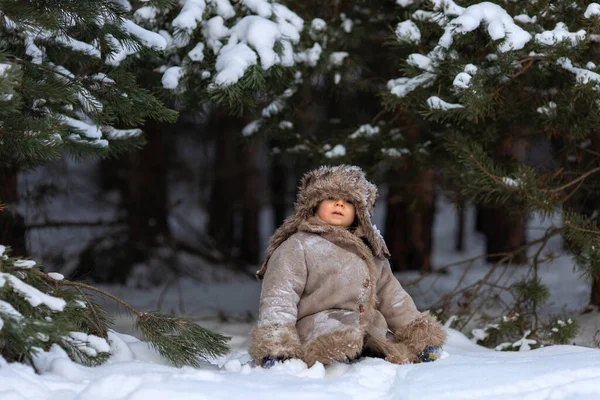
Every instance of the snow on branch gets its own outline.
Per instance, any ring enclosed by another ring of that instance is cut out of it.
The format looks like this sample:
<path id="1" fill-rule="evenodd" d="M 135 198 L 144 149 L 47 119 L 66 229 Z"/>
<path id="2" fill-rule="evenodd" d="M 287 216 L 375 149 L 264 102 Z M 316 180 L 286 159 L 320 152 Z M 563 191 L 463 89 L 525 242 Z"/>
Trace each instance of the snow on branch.
<path id="1" fill-rule="evenodd" d="M 21 295 L 24 298 L 34 307 L 36 307 L 42 304 L 54 311 L 62 311 L 66 305 L 66 301 L 61 298 L 54 297 L 46 294 L 21 280 L 12 274 L 4 273 L 0 273 L 0 288 L 8 283 L 14 291 Z"/>
<path id="2" fill-rule="evenodd" d="M 514 23 L 512 17 L 499 5 L 488 2 L 478 3 L 461 10 L 461 7 L 450 7 L 445 10 L 445 15 L 454 14 L 459 16 L 450 21 L 446 27 L 444 33 L 439 42 L 442 47 L 449 48 L 453 43 L 455 34 L 463 34 L 475 30 L 481 25 L 485 25 L 492 40 L 496 40 L 505 39 L 500 45 L 499 50 L 503 52 L 522 49 L 531 39 L 531 35 L 526 31 Z"/>
<path id="3" fill-rule="evenodd" d="M 435 110 L 443 111 L 447 111 L 453 109 L 459 109 L 464 108 L 464 106 L 459 104 L 455 104 L 449 103 L 436 96 L 432 96 L 428 98 L 427 103 L 430 109 Z"/>
<path id="4" fill-rule="evenodd" d="M 297 62 L 310 62 L 316 58 L 314 54 L 300 56 L 295 52 L 294 45 L 299 43 L 304 24 L 304 20 L 284 5 L 268 0 L 241 0 L 242 9 L 234 9 L 229 0 L 183 0 L 181 10 L 172 23 L 174 37 L 178 39 L 176 47 L 186 47 L 194 31 L 201 30 L 203 38 L 201 42 L 196 43 L 195 47 L 187 53 L 187 57 L 173 58 L 171 67 L 164 72 L 163 86 L 168 89 L 177 89 L 175 76 L 180 78 L 188 72 L 187 64 L 206 62 L 205 51 L 212 51 L 216 58 L 214 65 L 206 66 L 205 71 L 216 70 L 211 82 L 218 87 L 225 87 L 236 83 L 244 76 L 249 67 L 259 64 L 264 72 L 276 65 L 291 67 Z M 180 67 L 182 70 L 173 70 L 172 67 Z"/>

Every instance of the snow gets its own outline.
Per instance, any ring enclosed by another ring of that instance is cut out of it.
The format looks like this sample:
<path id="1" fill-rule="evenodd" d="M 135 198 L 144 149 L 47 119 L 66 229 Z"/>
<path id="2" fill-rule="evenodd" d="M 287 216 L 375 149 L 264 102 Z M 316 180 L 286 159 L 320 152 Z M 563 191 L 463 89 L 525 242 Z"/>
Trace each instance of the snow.
<path id="1" fill-rule="evenodd" d="M 0 256 L 3 256 L 6 250 L 6 246 L 2 245 L 0 245 Z"/>
<path id="2" fill-rule="evenodd" d="M 148 30 L 143 28 L 136 24 L 131 20 L 125 19 L 123 22 L 122 28 L 127 32 L 136 37 L 147 47 L 157 50 L 165 50 L 167 46 L 167 43 L 164 37 L 157 33 Z"/>
<path id="3" fill-rule="evenodd" d="M 464 106 L 459 104 L 454 104 L 446 102 L 440 98 L 436 96 L 432 96 L 428 98 L 427 103 L 430 109 L 435 110 L 445 111 L 453 109 L 457 109 L 464 108 Z"/>
<path id="4" fill-rule="evenodd" d="M 278 114 L 284 109 L 285 105 L 285 103 L 282 98 L 278 98 L 272 102 L 263 109 L 261 113 L 262 117 L 267 118 L 269 118 Z"/>
<path id="5" fill-rule="evenodd" d="M 384 154 L 390 157 L 401 157 L 404 155 L 410 154 L 410 150 L 404 148 L 400 149 L 394 148 L 382 148 L 381 151 Z"/>
<path id="6" fill-rule="evenodd" d="M 600 17 L 600 4 L 596 3 L 590 3 L 587 8 L 584 14 L 584 17 L 588 19 L 594 16 Z"/>
<path id="7" fill-rule="evenodd" d="M 102 73 L 96 73 L 91 76 L 91 78 L 100 82 L 108 84 L 115 84 L 115 81 L 107 76 L 106 74 Z"/>
<path id="8" fill-rule="evenodd" d="M 379 133 L 380 132 L 380 128 L 376 126 L 373 126 L 369 124 L 365 124 L 360 126 L 357 130 L 350 135 L 349 136 L 350 139 L 355 139 L 361 137 L 369 137 Z"/>
<path id="9" fill-rule="evenodd" d="M 60 119 L 66 124 L 72 128 L 75 128 L 77 132 L 81 133 L 85 136 L 94 139 L 98 139 L 102 137 L 102 132 L 99 127 L 95 125 L 89 124 L 80 120 L 65 116 L 61 116 Z"/>
<path id="10" fill-rule="evenodd" d="M 436 77 L 436 75 L 428 72 L 425 73 L 412 78 L 408 78 L 404 77 L 395 79 L 388 81 L 387 85 L 391 92 L 392 93 L 399 97 L 403 97 L 407 95 L 407 94 L 421 86 L 426 87 L 432 84 Z"/>
<path id="11" fill-rule="evenodd" d="M 396 4 L 397 4 L 402 7 L 407 7 L 413 4 L 415 0 L 396 0 Z"/>
<path id="12" fill-rule="evenodd" d="M 13 290 L 22 296 L 34 307 L 44 304 L 50 309 L 54 311 L 62 311 L 66 305 L 65 300 L 48 295 L 27 284 L 18 278 L 10 274 L 0 272 L 0 288 L 4 286 L 8 282 Z"/>
<path id="13" fill-rule="evenodd" d="M 257 62 L 257 55 L 253 50 L 244 43 L 232 43 L 223 47 L 220 52 L 215 65 L 217 73 L 215 77 L 215 83 L 218 85 L 228 85 L 237 82 L 244 74 L 246 69 Z"/>
<path id="14" fill-rule="evenodd" d="M 342 14 L 341 12 L 340 17 L 342 20 L 342 21 L 341 25 L 343 30 L 347 33 L 351 33 L 353 28 L 354 22 L 350 19 L 343 13 Z"/>
<path id="15" fill-rule="evenodd" d="M 277 64 L 290 67 L 294 64 L 294 51 L 292 43 L 298 43 L 304 23 L 299 16 L 286 7 L 280 4 L 272 4 L 263 0 L 251 0 L 242 2 L 248 9 L 259 15 L 249 15 L 240 19 L 229 29 L 225 24 L 224 17 L 220 15 L 214 16 L 204 23 L 202 29 L 205 39 L 206 46 L 210 48 L 217 57 L 216 64 L 217 73 L 214 78 L 214 83 L 219 86 L 235 84 L 245 73 L 248 68 L 256 64 L 259 59 L 262 70 L 267 70 Z M 281 55 L 275 51 L 277 43 L 281 45 L 282 49 Z M 227 38 L 227 45 L 222 44 Z M 273 16 L 275 21 L 268 19 Z"/>
<path id="16" fill-rule="evenodd" d="M 248 44 L 260 55 L 261 65 L 264 70 L 268 70 L 272 66 L 280 61 L 278 54 L 274 50 L 275 43 L 281 39 L 282 34 L 277 24 L 264 18 L 257 16 L 246 16 L 231 29 L 231 40 L 235 41 L 239 40 Z"/>
<path id="17" fill-rule="evenodd" d="M 574 33 L 568 31 L 568 27 L 563 23 L 559 22 L 552 31 L 545 31 L 541 33 L 535 35 L 535 40 L 540 43 L 548 46 L 552 46 L 564 41 L 570 41 L 570 46 L 575 46 L 581 41 L 585 40 L 586 34 L 585 30 L 580 30 Z"/>
<path id="18" fill-rule="evenodd" d="M 555 102 L 550 101 L 546 106 L 542 106 L 537 108 L 536 111 L 541 114 L 549 116 L 555 115 L 557 106 Z"/>
<path id="19" fill-rule="evenodd" d="M 60 281 L 64 279 L 64 275 L 61 274 L 56 272 L 49 272 L 48 275 L 51 278 L 55 280 Z"/>
<path id="20" fill-rule="evenodd" d="M 193 49 L 188 52 L 188 57 L 193 61 L 198 62 L 202 62 L 204 59 L 204 48 L 205 46 L 203 42 L 199 42 Z"/>
<path id="21" fill-rule="evenodd" d="M 412 66 L 419 68 L 425 71 L 434 72 L 435 65 L 432 60 L 428 57 L 418 53 L 410 54 L 407 59 L 407 63 Z"/>
<path id="22" fill-rule="evenodd" d="M 273 6 L 273 11 L 280 29 L 282 37 L 287 39 L 294 43 L 298 43 L 300 40 L 300 33 L 303 29 L 304 25 L 304 20 L 284 5 L 275 3 Z"/>
<path id="23" fill-rule="evenodd" d="M 327 25 L 327 24 L 323 19 L 319 18 L 314 18 L 311 22 L 311 29 L 315 31 L 322 31 L 326 29 Z"/>
<path id="24" fill-rule="evenodd" d="M 600 84 L 600 74 L 590 71 L 586 69 L 575 67 L 570 59 L 562 57 L 557 60 L 557 64 L 564 68 L 566 70 L 575 74 L 577 82 L 584 85 L 591 82 L 595 82 L 596 84 Z"/>
<path id="25" fill-rule="evenodd" d="M 456 34 L 463 34 L 474 30 L 483 24 L 487 26 L 488 33 L 493 40 L 505 39 L 499 46 L 499 50 L 503 52 L 522 49 L 531 39 L 531 35 L 516 24 L 512 18 L 501 6 L 488 2 L 484 2 L 472 5 L 466 8 L 462 8 L 451 1 L 439 0 L 435 0 L 435 9 L 443 9 L 441 4 L 445 4 L 445 9 L 444 13 L 447 15 L 459 15 L 446 25 L 444 33 L 440 39 L 439 45 L 447 49 L 452 45 Z"/>
<path id="26" fill-rule="evenodd" d="M 291 121 L 283 120 L 285 121 L 281 121 L 278 126 L 279 126 L 280 129 L 293 129 L 294 126 L 292 122 Z"/>
<path id="27" fill-rule="evenodd" d="M 107 364 L 97 367 L 86 367 L 73 363 L 59 346 L 53 346 L 48 352 L 41 351 L 35 355 L 34 364 L 41 374 L 36 374 L 32 367 L 16 363 L 4 363 L 0 369 L 0 395 L 4 398 L 15 398 L 21 400 L 48 400 L 57 398 L 154 400 L 221 399 L 241 398 L 262 400 L 271 398 L 284 399 L 373 399 L 394 398 L 410 400 L 429 398 L 444 400 L 461 400 L 476 399 L 497 400 L 525 399 L 530 400 L 561 399 L 580 400 L 597 398 L 600 393 L 600 350 L 571 346 L 554 346 L 526 352 L 498 352 L 477 346 L 455 330 L 449 329 L 449 340 L 445 347 L 446 357 L 431 363 L 407 365 L 394 365 L 381 359 L 365 358 L 350 364 L 336 364 L 325 367 L 319 363 L 309 369 L 301 360 L 288 360 L 269 369 L 250 366 L 245 344 L 236 346 L 229 355 L 205 364 L 201 369 L 171 367 L 146 344 L 126 335 L 110 332 L 108 343 L 113 353 Z M 246 333 L 233 339 L 248 338 Z"/>
<path id="28" fill-rule="evenodd" d="M 537 21 L 537 16 L 531 17 L 525 14 L 522 14 L 515 16 L 513 19 L 518 22 L 523 23 L 536 23 Z"/>
<path id="29" fill-rule="evenodd" d="M 74 39 L 67 35 L 59 35 L 57 36 L 53 36 L 56 41 L 64 45 L 69 47 L 74 50 L 87 54 L 94 57 L 100 57 L 100 51 L 95 47 L 87 43 Z"/>
<path id="30" fill-rule="evenodd" d="M 521 180 L 519 179 L 513 179 L 509 177 L 503 177 L 502 180 L 503 183 L 508 186 L 513 187 L 519 187 L 521 184 Z"/>
<path id="31" fill-rule="evenodd" d="M 169 89 L 175 89 L 179 86 L 179 81 L 183 75 L 183 71 L 181 67 L 177 66 L 171 66 L 165 71 L 162 77 L 161 81 L 164 88 Z"/>
<path id="32" fill-rule="evenodd" d="M 249 136 L 253 135 L 254 133 L 258 132 L 261 126 L 261 120 L 259 119 L 260 120 L 255 120 L 246 125 L 242 130 L 242 135 L 246 137 Z"/>
<path id="33" fill-rule="evenodd" d="M 338 51 L 340 52 L 332 52 L 329 57 L 329 64 L 332 66 L 341 66 L 346 57 L 348 57 L 349 53 L 348 52 L 344 52 Z"/>
<path id="34" fill-rule="evenodd" d="M 419 44 L 421 39 L 421 33 L 418 27 L 414 22 L 410 20 L 406 20 L 398 24 L 395 31 L 396 38 L 401 42 L 413 43 L 414 44 Z"/>
<path id="35" fill-rule="evenodd" d="M 17 320 L 21 319 L 24 316 L 16 310 L 11 304 L 5 301 L 0 299 L 0 313 L 7 315 Z"/>
<path id="36" fill-rule="evenodd" d="M 328 158 L 332 158 L 345 156 L 346 154 L 346 150 L 344 146 L 340 144 L 339 144 L 335 146 L 331 150 L 326 152 L 325 155 Z"/>
<path id="37" fill-rule="evenodd" d="M 320 58 L 322 52 L 322 48 L 319 43 L 314 43 L 313 47 L 302 52 L 299 52 L 294 55 L 294 60 L 300 63 L 305 63 L 309 66 L 313 67 L 316 66 Z"/>
<path id="38" fill-rule="evenodd" d="M 143 6 L 136 10 L 134 14 L 134 18 L 139 22 L 144 21 L 152 22 L 156 20 L 156 17 L 159 11 L 160 10 L 155 7 L 151 6 Z"/>
<path id="39" fill-rule="evenodd" d="M 14 262 L 14 266 L 19 268 L 26 269 L 30 269 L 36 265 L 36 262 L 33 260 L 18 260 Z"/>
<path id="40" fill-rule="evenodd" d="M 183 5 L 181 10 L 177 17 L 173 20 L 172 25 L 174 27 L 187 32 L 190 33 L 195 30 L 198 24 L 202 19 L 203 14 L 206 7 L 206 4 L 204 0 L 183 0 Z"/>
<path id="41" fill-rule="evenodd" d="M 203 28 L 203 33 L 206 39 L 207 45 L 212 49 L 215 54 L 217 54 L 222 45 L 221 39 L 227 37 L 229 34 L 229 30 L 224 23 L 224 19 L 220 16 L 215 16 L 206 22 Z"/>
<path id="42" fill-rule="evenodd" d="M 465 72 L 460 72 L 462 73 L 457 74 L 453 82 L 453 86 L 460 89 L 465 89 L 469 88 L 470 83 L 472 76 Z"/>
<path id="43" fill-rule="evenodd" d="M 258 15 L 264 18 L 270 18 L 273 11 L 271 5 L 267 0 L 242 0 L 241 3 L 249 9 Z"/>
<path id="44" fill-rule="evenodd" d="M 234 17 L 236 14 L 235 10 L 231 4 L 229 0 L 213 0 L 213 4 L 216 4 L 216 10 L 217 14 L 225 19 L 229 19 Z"/>
<path id="45" fill-rule="evenodd" d="M 105 127 L 104 130 L 105 133 L 108 138 L 114 140 L 128 139 L 134 137 L 138 137 L 142 134 L 142 130 L 137 128 L 129 129 L 118 129 L 111 127 Z"/>

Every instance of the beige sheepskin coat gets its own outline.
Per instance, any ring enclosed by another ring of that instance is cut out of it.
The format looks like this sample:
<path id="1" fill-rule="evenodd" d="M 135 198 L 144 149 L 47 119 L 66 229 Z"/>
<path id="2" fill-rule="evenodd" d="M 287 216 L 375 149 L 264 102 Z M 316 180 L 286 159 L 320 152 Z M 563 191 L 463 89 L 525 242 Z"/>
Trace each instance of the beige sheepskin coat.
<path id="1" fill-rule="evenodd" d="M 322 167 L 309 172 L 302 179 L 294 214 L 286 219 L 270 240 L 267 259 L 258 273 L 259 277 L 264 277 L 260 303 L 259 320 L 252 333 L 252 341 L 249 351 L 253 359 L 259 364 L 265 356 L 303 359 L 309 366 L 318 361 L 324 364 L 355 359 L 367 348 L 385 356 L 386 360 L 399 364 L 417 362 L 419 353 L 428 345 L 442 346 L 446 337 L 445 331 L 432 315 L 418 311 L 412 299 L 393 275 L 388 260 L 388 250 L 377 229 L 371 225 L 371 214 L 377 193 L 376 187 L 366 180 L 361 168 L 348 166 Z M 353 202 L 356 210 L 355 226 L 348 228 L 329 225 L 314 215 L 317 206 L 323 199 L 340 197 Z"/>

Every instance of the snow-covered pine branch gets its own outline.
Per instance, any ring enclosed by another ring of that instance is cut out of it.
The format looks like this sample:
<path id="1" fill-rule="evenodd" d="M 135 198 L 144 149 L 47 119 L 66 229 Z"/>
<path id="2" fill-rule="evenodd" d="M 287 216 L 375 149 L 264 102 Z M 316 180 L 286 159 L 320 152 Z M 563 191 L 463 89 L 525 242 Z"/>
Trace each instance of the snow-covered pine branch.
<path id="1" fill-rule="evenodd" d="M 0 360 L 31 363 L 36 353 L 49 350 L 55 346 L 60 346 L 73 361 L 87 365 L 97 365 L 106 361 L 112 350 L 107 342 L 109 321 L 106 312 L 93 299 L 92 295 L 101 295 L 118 302 L 137 317 L 136 326 L 141 332 L 143 337 L 165 358 L 177 366 L 187 365 L 198 367 L 200 359 L 219 356 L 228 351 L 227 337 L 211 332 L 192 322 L 182 318 L 153 312 L 142 313 L 108 292 L 84 283 L 65 280 L 63 275 L 56 273 L 43 273 L 35 261 L 12 258 L 5 246 L 0 245 Z"/>
<path id="2" fill-rule="evenodd" d="M 0 158 L 4 164 L 29 165 L 57 157 L 65 150 L 78 154 L 103 156 L 107 154 L 135 148 L 144 142 L 140 131 L 134 135 L 114 135 L 115 130 L 135 127 L 148 117 L 163 120 L 175 118 L 175 113 L 167 109 L 148 92 L 138 87 L 133 76 L 126 71 L 127 65 L 120 65 L 124 60 L 137 58 L 148 52 L 165 50 L 167 43 L 163 37 L 134 23 L 127 11 L 128 3 L 109 0 L 82 0 L 71 2 L 63 8 L 52 6 L 39 6 L 2 2 L 0 6 L 0 23 L 2 30 L 0 37 L 0 94 L 3 142 L 0 148 Z M 114 147 L 109 144 L 118 141 Z"/>
<path id="3" fill-rule="evenodd" d="M 244 0 L 237 2 L 226 0 L 184 0 L 171 7 L 162 8 L 147 4 L 137 9 L 134 15 L 137 22 L 161 35 L 167 42 L 167 59 L 158 69 L 162 74 L 162 87 L 182 95 L 195 94 L 201 103 L 211 99 L 221 103 L 241 103 L 249 97 L 259 100 L 259 94 L 273 88 L 275 92 L 285 89 L 286 81 L 292 84 L 294 73 L 285 73 L 288 69 L 292 72 L 297 64 L 304 61 L 299 45 L 304 26 L 304 20 L 283 4 L 270 0 Z"/>

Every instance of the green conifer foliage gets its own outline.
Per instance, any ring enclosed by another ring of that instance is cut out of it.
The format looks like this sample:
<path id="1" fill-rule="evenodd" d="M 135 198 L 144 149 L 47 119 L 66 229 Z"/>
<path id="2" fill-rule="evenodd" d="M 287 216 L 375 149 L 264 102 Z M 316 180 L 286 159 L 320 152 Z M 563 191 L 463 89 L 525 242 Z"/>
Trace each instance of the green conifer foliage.
<path id="1" fill-rule="evenodd" d="M 258 105 L 265 104 L 287 89 L 293 81 L 297 65 L 303 63 L 306 56 L 301 40 L 305 22 L 292 10 L 296 4 L 290 4 L 291 9 L 280 3 L 272 0 L 251 1 L 209 0 L 185 0 L 161 4 L 145 4 L 135 7 L 134 19 L 146 28 L 161 34 L 167 40 L 166 57 L 159 57 L 143 67 L 150 67 L 163 90 L 189 109 L 200 109 L 207 105 L 217 106 L 226 112 L 239 114 Z"/>
<path id="2" fill-rule="evenodd" d="M 383 99 L 388 109 L 419 114 L 427 121 L 444 179 L 465 195 L 480 202 L 502 204 L 515 209 L 540 212 L 546 215 L 563 212 L 564 226 L 551 228 L 542 240 L 535 242 L 542 247 L 530 253 L 535 278 L 508 289 L 515 295 L 515 303 L 506 310 L 527 322 L 514 332 L 513 339 L 531 334 L 539 339 L 549 337 L 556 343 L 565 343 L 576 334 L 576 325 L 563 318 L 545 325 L 538 321 L 537 309 L 547 296 L 547 290 L 537 279 L 538 264 L 543 261 L 542 250 L 552 235 L 563 234 L 582 271 L 593 278 L 600 276 L 599 259 L 596 251 L 600 234 L 597 221 L 600 174 L 598 127 L 600 120 L 600 70 L 596 64 L 600 54 L 600 5 L 586 1 L 547 1 L 521 2 L 498 0 L 492 2 L 439 0 L 405 0 L 404 19 L 395 27 L 397 53 L 403 57 L 398 78 L 389 81 Z M 535 143 L 546 143 L 551 161 L 539 166 L 527 160 L 526 153 L 536 152 Z M 528 247 L 517 250 L 525 253 Z"/>
<path id="3" fill-rule="evenodd" d="M 1 0 L 0 8 L 0 167 L 14 166 L 25 167 L 59 157 L 65 150 L 74 155 L 107 156 L 134 149 L 144 143 L 142 132 L 137 128 L 145 119 L 173 120 L 177 113 L 168 109 L 148 91 L 138 86 L 135 75 L 127 70 L 127 60 L 164 49 L 167 45 L 161 36 L 145 30 L 132 22 L 124 3 L 107 0 L 72 0 L 27 2 L 11 0 Z"/>
<path id="4" fill-rule="evenodd" d="M 11 258 L 8 249 L 0 245 L 0 356 L 6 360 L 30 363 L 37 352 L 49 350 L 55 344 L 64 349 L 72 360 L 87 365 L 98 365 L 107 360 L 111 350 L 106 338 L 111 321 L 104 310 L 94 300 L 94 295 L 101 295 L 118 302 L 137 317 L 136 326 L 142 333 L 143 337 L 164 357 L 177 366 L 199 366 L 202 359 L 224 355 L 228 350 L 227 337 L 209 331 L 186 319 L 157 313 L 142 313 L 109 293 L 84 283 L 65 280 L 60 274 L 42 272 L 36 261 Z"/>
<path id="5" fill-rule="evenodd" d="M 0 0 L 0 168 L 26 168 L 61 156 L 65 151 L 73 155 L 105 157 L 136 148 L 144 144 L 143 132 L 138 128 L 145 120 L 174 121 L 178 113 L 167 108 L 147 89 L 140 87 L 135 69 L 142 58 L 155 57 L 167 47 L 167 41 L 159 34 L 146 30 L 132 21 L 131 4 L 126 0 L 70 0 L 26 2 L 14 0 Z M 37 352 L 48 350 L 54 345 L 62 347 L 73 360 L 88 365 L 98 365 L 110 356 L 110 347 L 106 340 L 110 320 L 103 309 L 94 302 L 92 295 L 100 294 L 118 302 L 138 317 L 137 325 L 145 337 L 165 357 L 177 365 L 198 365 L 199 359 L 223 354 L 228 350 L 226 337 L 208 331 L 189 321 L 159 314 L 143 314 L 111 294 L 84 283 L 65 280 L 60 274 L 45 274 L 34 261 L 10 258 L 8 249 L 0 244 L 0 356 L 7 360 L 30 363 Z M 170 0 L 143 2 L 160 8 L 170 4 Z"/>

